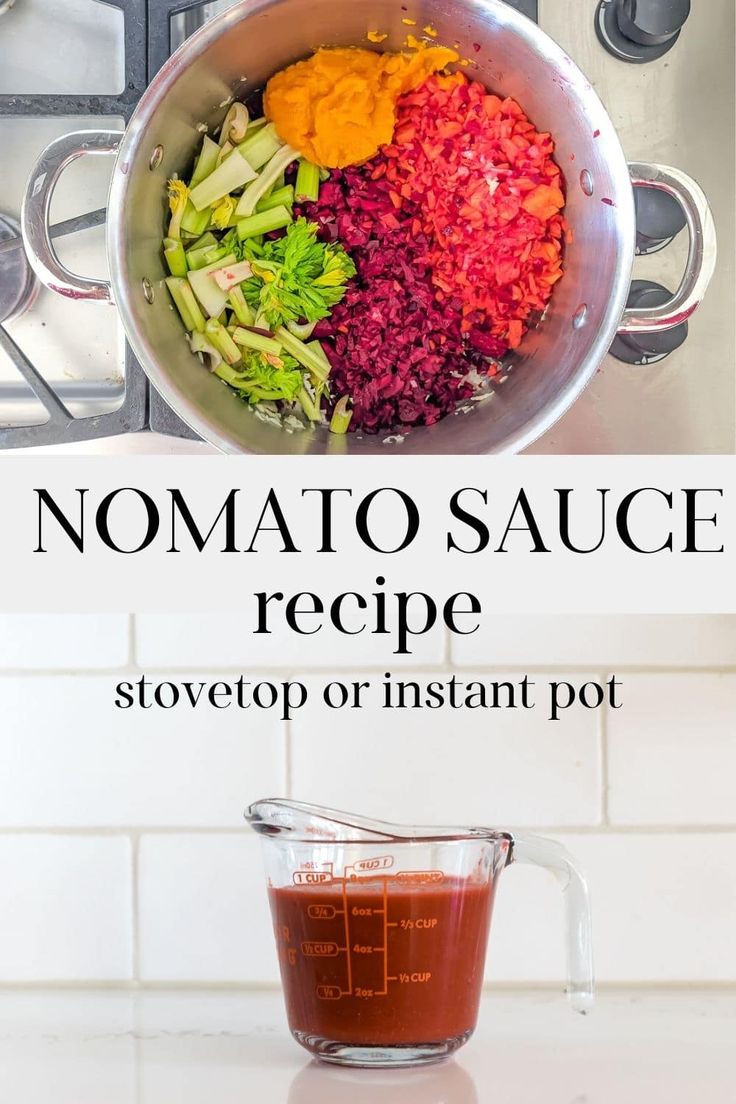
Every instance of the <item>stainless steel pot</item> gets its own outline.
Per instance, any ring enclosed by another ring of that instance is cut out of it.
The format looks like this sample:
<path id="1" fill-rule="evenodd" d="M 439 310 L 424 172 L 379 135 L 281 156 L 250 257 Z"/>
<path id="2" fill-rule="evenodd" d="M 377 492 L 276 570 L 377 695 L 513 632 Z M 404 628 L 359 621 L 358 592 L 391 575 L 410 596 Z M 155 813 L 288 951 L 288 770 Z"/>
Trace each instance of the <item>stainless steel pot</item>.
<path id="1" fill-rule="evenodd" d="M 83 131 L 57 139 L 43 153 L 30 178 L 22 216 L 24 242 L 33 268 L 46 286 L 65 296 L 116 305 L 131 345 L 154 386 L 188 424 L 207 440 L 226 452 L 374 454 L 387 451 L 381 436 L 338 438 L 321 429 L 290 435 L 257 419 L 191 355 L 165 289 L 161 245 L 165 216 L 165 181 L 175 172 L 186 175 L 203 124 L 218 126 L 230 97 L 244 98 L 277 71 L 322 45 L 365 45 L 369 28 L 389 32 L 384 48 L 401 50 L 408 30 L 403 18 L 436 26 L 440 43 L 460 42 L 460 51 L 477 61 L 478 69 L 468 70 L 494 90 L 518 99 L 538 128 L 552 132 L 567 188 L 567 217 L 574 237 L 565 254 L 565 277 L 558 283 L 543 323 L 526 337 L 518 362 L 494 397 L 466 414 L 451 415 L 433 427 L 413 430 L 399 446 L 404 453 L 480 453 L 520 451 L 548 429 L 582 392 L 617 334 L 669 329 L 690 316 L 700 303 L 716 264 L 715 229 L 705 196 L 694 181 L 676 169 L 639 163 L 627 165 L 615 129 L 591 85 L 566 54 L 540 28 L 500 0 L 372 0 L 245 0 L 205 25 L 170 58 L 143 96 L 124 135 L 106 131 Z M 49 206 L 56 181 L 69 162 L 88 153 L 116 155 L 108 204 L 107 245 L 111 283 L 73 275 L 58 260 L 49 237 Z M 690 238 L 689 258 L 681 287 L 664 306 L 635 311 L 625 310 L 634 254 L 635 226 L 632 185 L 665 190 L 683 206 Z"/>

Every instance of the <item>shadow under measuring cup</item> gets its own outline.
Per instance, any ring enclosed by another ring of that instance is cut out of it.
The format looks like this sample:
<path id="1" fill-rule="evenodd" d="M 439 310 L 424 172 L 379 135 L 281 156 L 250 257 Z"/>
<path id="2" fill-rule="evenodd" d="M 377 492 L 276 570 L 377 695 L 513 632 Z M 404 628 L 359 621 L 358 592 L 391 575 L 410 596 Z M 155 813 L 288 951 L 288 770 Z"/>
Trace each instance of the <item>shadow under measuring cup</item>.
<path id="1" fill-rule="evenodd" d="M 586 884 L 568 852 L 554 841 L 487 828 L 401 826 L 284 799 L 267 799 L 249 806 L 245 819 L 261 836 L 288 1021 L 293 1037 L 318 1059 L 342 1065 L 368 1067 L 418 1066 L 447 1057 L 465 1043 L 475 1029 L 483 981 L 487 943 L 497 879 L 511 862 L 533 863 L 555 874 L 565 897 L 569 997 L 576 1011 L 587 1011 L 593 989 L 590 913 Z"/>
<path id="2" fill-rule="evenodd" d="M 362 1070 L 358 1073 L 345 1068 L 330 1068 L 315 1060 L 303 1068 L 295 1077 L 290 1087 L 287 1104 L 344 1104 L 349 1100 L 351 1104 L 372 1104 L 385 1100 L 395 1104 L 456 1104 L 480 1104 L 475 1082 L 470 1073 L 452 1061 L 437 1066 L 423 1067 L 412 1070 L 401 1069 L 394 1072 L 390 1069 Z"/>

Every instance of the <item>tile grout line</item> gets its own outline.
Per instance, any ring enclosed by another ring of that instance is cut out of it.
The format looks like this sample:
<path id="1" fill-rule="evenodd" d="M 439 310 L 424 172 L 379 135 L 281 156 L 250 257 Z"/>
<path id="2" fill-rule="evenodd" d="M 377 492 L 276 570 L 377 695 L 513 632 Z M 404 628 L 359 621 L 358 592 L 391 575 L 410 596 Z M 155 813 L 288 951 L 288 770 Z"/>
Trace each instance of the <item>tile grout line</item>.
<path id="1" fill-rule="evenodd" d="M 127 668 L 136 668 L 137 665 L 136 660 L 136 613 L 129 613 L 127 626 L 128 634 L 128 653 Z"/>
<path id="2" fill-rule="evenodd" d="M 140 830 L 129 831 L 129 837 L 131 849 L 131 875 L 132 935 L 132 980 L 140 984 L 140 910 L 139 887 Z"/>
<path id="3" fill-rule="evenodd" d="M 262 664 L 221 665 L 204 663 L 196 665 L 181 664 L 169 666 L 154 664 L 143 668 L 135 663 L 95 667 L 0 667 L 0 680 L 7 678 L 33 678 L 98 677 L 129 674 L 134 675 L 224 675 L 283 675 L 288 673 L 295 677 L 307 678 L 326 674 L 343 675 L 377 674 L 385 672 L 386 664 L 357 663 L 338 666 L 320 665 L 301 667 L 295 672 L 293 665 Z M 595 663 L 545 664 L 540 663 L 518 664 L 456 664 L 450 658 L 446 662 L 393 665 L 396 674 L 461 674 L 484 675 L 528 674 L 551 675 L 557 674 L 580 675 L 591 673 L 596 667 Z M 661 665 L 617 665 L 616 672 L 623 675 L 736 675 L 736 665 L 714 665 L 701 667 Z"/>
<path id="4" fill-rule="evenodd" d="M 284 728 L 284 776 L 285 794 L 287 798 L 293 798 L 293 719 L 288 719 L 283 722 Z M 294 677 L 291 672 L 287 675 L 290 680 Z"/>
<path id="5" fill-rule="evenodd" d="M 609 808 L 609 788 L 610 782 L 609 778 L 608 737 L 608 724 L 610 707 L 606 699 L 605 707 L 601 711 L 599 718 L 599 739 L 601 799 L 600 812 L 602 826 L 610 827 Z M 608 674 L 604 671 L 601 677 L 601 684 L 605 686 Z"/>

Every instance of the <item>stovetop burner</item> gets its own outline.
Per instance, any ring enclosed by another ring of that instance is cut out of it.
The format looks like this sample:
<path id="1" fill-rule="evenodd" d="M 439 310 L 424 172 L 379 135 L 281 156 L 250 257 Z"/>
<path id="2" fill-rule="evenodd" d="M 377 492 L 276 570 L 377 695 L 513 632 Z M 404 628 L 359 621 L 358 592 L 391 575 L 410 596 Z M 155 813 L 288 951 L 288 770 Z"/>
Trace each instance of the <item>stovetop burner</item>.
<path id="1" fill-rule="evenodd" d="M 618 334 L 609 352 L 618 360 L 629 365 L 640 366 L 656 364 L 662 361 L 682 345 L 688 336 L 689 327 L 686 321 L 668 330 L 642 334 Z M 627 302 L 628 308 L 646 308 L 660 306 L 671 300 L 673 292 L 658 283 L 645 280 L 633 280 Z"/>
<path id="2" fill-rule="evenodd" d="M 39 286 L 23 250 L 18 243 L 20 232 L 20 225 L 9 216 L 0 214 L 0 243 L 14 241 L 17 247 L 0 251 L 0 324 L 10 321 L 18 317 L 31 307 L 38 294 Z"/>
<path id="3" fill-rule="evenodd" d="M 638 256 L 648 255 L 659 251 L 669 245 L 686 226 L 686 217 L 680 204 L 666 192 L 650 188 L 636 188 L 634 193 L 637 233 L 636 251 Z"/>

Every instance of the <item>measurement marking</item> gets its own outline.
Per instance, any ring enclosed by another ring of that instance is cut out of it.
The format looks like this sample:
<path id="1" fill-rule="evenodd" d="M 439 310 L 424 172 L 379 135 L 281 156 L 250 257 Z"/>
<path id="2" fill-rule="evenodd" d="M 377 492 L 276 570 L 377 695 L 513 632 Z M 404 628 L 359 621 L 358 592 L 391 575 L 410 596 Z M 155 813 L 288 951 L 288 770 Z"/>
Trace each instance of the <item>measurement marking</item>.
<path id="1" fill-rule="evenodd" d="M 389 927 L 395 927 L 399 926 L 397 922 L 387 922 L 386 926 Z"/>
<path id="2" fill-rule="evenodd" d="M 387 971 L 388 967 L 388 928 L 387 911 L 388 907 L 387 890 L 387 879 L 383 878 L 383 902 L 384 930 L 383 934 L 384 938 L 384 984 L 383 989 L 385 995 L 388 991 Z"/>
<path id="3" fill-rule="evenodd" d="M 352 995 L 353 988 L 352 973 L 351 956 L 349 948 L 350 944 L 349 923 L 346 886 L 346 882 L 343 877 L 342 890 L 344 925 L 345 935 L 348 989 L 347 995 Z"/>
<path id="4" fill-rule="evenodd" d="M 388 981 L 386 982 L 394 982 L 398 980 L 396 976 L 388 976 L 386 980 Z"/>
<path id="5" fill-rule="evenodd" d="M 383 947 L 373 947 L 372 950 L 374 952 L 382 952 L 386 949 Z"/>

